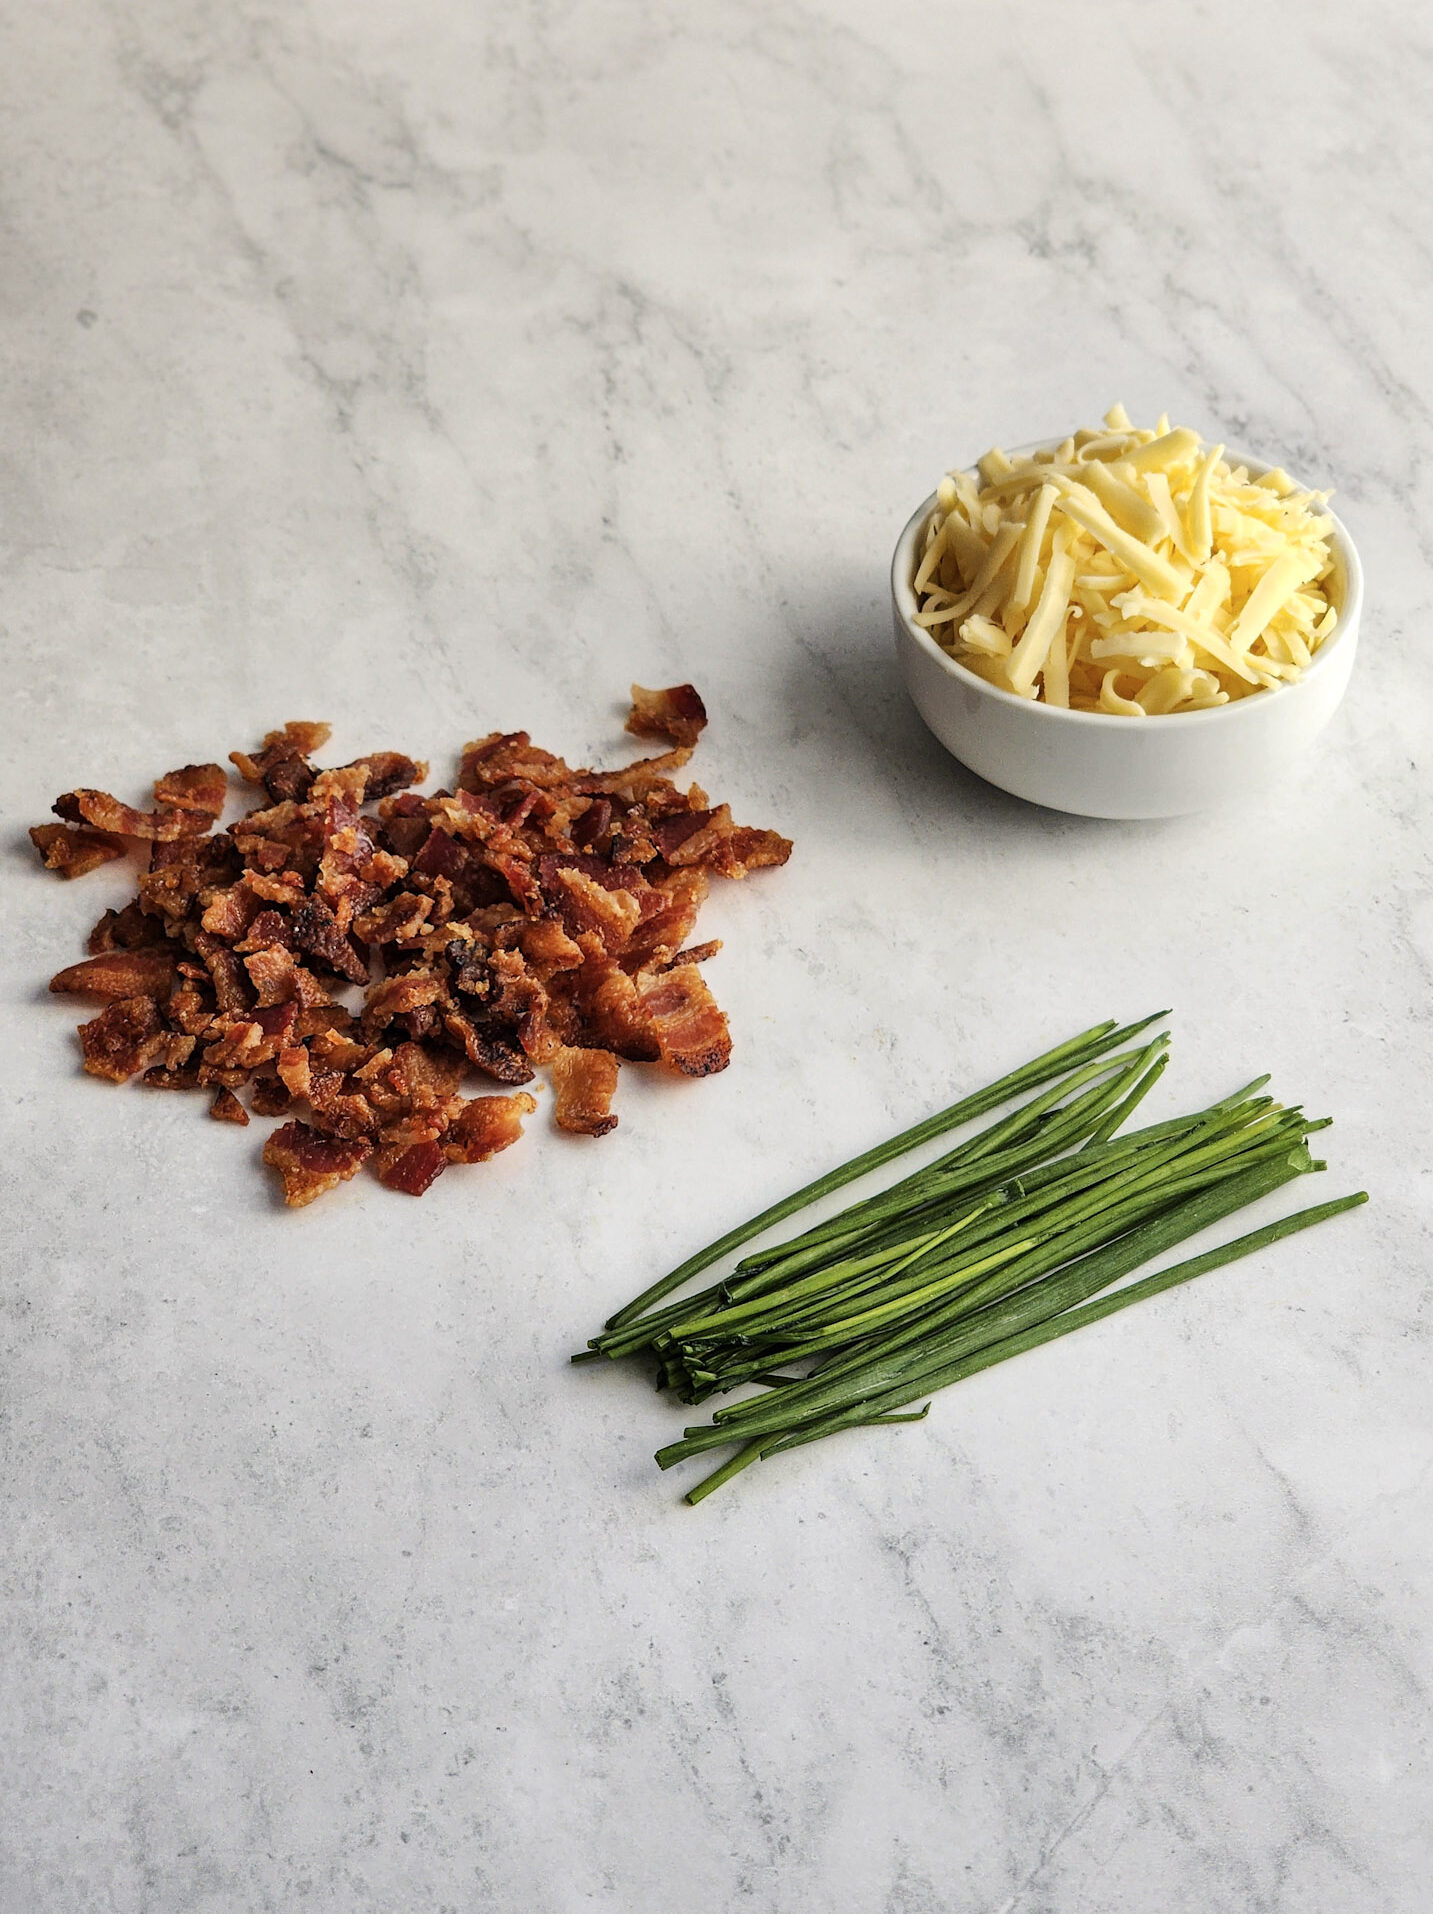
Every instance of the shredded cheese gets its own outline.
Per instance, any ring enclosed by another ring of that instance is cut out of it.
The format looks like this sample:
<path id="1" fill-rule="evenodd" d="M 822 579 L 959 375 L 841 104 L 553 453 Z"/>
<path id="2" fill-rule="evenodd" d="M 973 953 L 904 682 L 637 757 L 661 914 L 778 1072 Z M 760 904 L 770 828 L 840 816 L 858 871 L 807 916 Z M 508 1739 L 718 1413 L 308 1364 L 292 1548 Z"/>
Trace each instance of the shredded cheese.
<path id="1" fill-rule="evenodd" d="M 1185 427 L 1138 428 L 1116 404 L 1098 430 L 1080 430 L 1049 451 L 1016 458 L 994 447 L 972 472 L 943 477 L 916 569 L 917 621 L 957 660 L 1004 690 L 1063 707 L 1140 717 L 1207 708 L 1294 681 L 1337 627 L 1327 494 L 1303 490 L 1280 468 L 1253 474 Z"/>

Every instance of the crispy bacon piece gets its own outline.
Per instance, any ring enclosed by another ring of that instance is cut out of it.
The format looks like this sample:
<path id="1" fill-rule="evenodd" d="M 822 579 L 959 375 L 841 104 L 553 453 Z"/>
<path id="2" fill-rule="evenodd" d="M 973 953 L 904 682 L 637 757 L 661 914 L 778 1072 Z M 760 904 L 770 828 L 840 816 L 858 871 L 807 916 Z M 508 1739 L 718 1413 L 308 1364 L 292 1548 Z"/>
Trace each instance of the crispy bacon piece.
<path id="1" fill-rule="evenodd" d="M 458 785 L 460 791 L 479 791 L 492 788 L 518 778 L 539 787 L 565 785 L 574 775 L 562 759 L 532 744 L 528 732 L 521 731 L 509 734 L 494 733 L 463 747 Z"/>
<path id="2" fill-rule="evenodd" d="M 117 912 L 109 908 L 91 931 L 87 940 L 87 950 L 94 955 L 113 950 L 163 946 L 165 939 L 162 923 L 142 911 L 136 899 Z"/>
<path id="3" fill-rule="evenodd" d="M 372 946 L 391 944 L 406 946 L 418 943 L 433 913 L 434 899 L 428 896 L 404 890 L 382 904 L 368 910 L 354 920 L 352 928 L 354 936 Z"/>
<path id="4" fill-rule="evenodd" d="M 731 1042 L 727 1023 L 694 963 L 673 967 L 658 977 L 641 980 L 637 989 L 641 1014 L 655 1039 L 663 1063 L 687 1075 L 701 1077 L 725 1069 L 730 1059 Z"/>
<path id="5" fill-rule="evenodd" d="M 230 752 L 230 758 L 247 782 L 264 785 L 274 803 L 304 798 L 316 775 L 308 760 L 328 739 L 331 727 L 326 724 L 291 720 L 281 730 L 267 734 L 260 751 L 252 756 L 238 752 Z"/>
<path id="6" fill-rule="evenodd" d="M 578 1049 L 563 1047 L 554 1054 L 550 1065 L 556 1094 L 555 1119 L 558 1127 L 571 1133 L 601 1136 L 617 1126 L 618 1118 L 609 1111 L 617 1084 L 619 1067 L 617 1057 L 610 1052 L 598 1049 Z"/>
<path id="7" fill-rule="evenodd" d="M 485 1074 L 499 1082 L 519 1084 L 531 1081 L 535 1073 L 527 1055 L 518 1043 L 494 1032 L 477 1020 L 450 1010 L 443 1015 L 442 1027 L 461 1044 L 470 1061 Z"/>
<path id="8" fill-rule="evenodd" d="M 381 1031 L 393 1020 L 418 1008 L 440 1002 L 447 994 L 441 979 L 431 974 L 411 972 L 387 978 L 370 989 L 365 1005 L 362 1021 L 366 1032 L 372 1034 Z"/>
<path id="9" fill-rule="evenodd" d="M 235 944 L 234 949 L 243 955 L 280 947 L 291 951 L 293 947 L 292 929 L 289 921 L 276 909 L 266 908 L 259 911 L 245 933 Z"/>
<path id="10" fill-rule="evenodd" d="M 166 1046 L 166 1053 L 157 1064 L 143 1072 L 142 1082 L 145 1087 L 172 1090 L 190 1090 L 200 1087 L 199 1065 L 187 1057 L 171 1066 L 166 1060 L 168 1050 Z"/>
<path id="11" fill-rule="evenodd" d="M 256 1115 L 269 1117 L 285 1114 L 291 1106 L 292 1099 L 288 1090 L 279 1078 L 260 1073 L 250 1079 L 250 1103 Z"/>
<path id="12" fill-rule="evenodd" d="M 519 933 L 519 946 L 531 972 L 545 982 L 558 972 L 577 968 L 582 962 L 582 948 L 569 936 L 557 919 L 540 919 L 524 923 Z"/>
<path id="13" fill-rule="evenodd" d="M 700 909 L 709 894 L 710 884 L 705 871 L 697 866 L 671 872 L 659 885 L 659 908 L 645 919 L 623 954 L 624 967 L 630 970 L 640 969 L 661 961 L 665 953 L 674 953 L 689 937 L 696 924 Z"/>
<path id="14" fill-rule="evenodd" d="M 212 1071 L 240 1070 L 244 1073 L 241 1082 L 260 1065 L 274 1061 L 284 1049 L 292 1032 L 297 1013 L 295 1005 L 289 1004 L 253 1010 L 249 1015 L 238 1014 L 216 1019 L 209 1029 L 203 1056 L 204 1064 Z"/>
<path id="15" fill-rule="evenodd" d="M 188 814 L 194 820 L 187 828 L 199 833 L 209 831 L 224 808 L 228 787 L 227 775 L 220 765 L 209 763 L 201 765 L 188 765 L 167 773 L 155 782 L 153 789 L 156 803 L 163 810 L 175 810 Z"/>
<path id="16" fill-rule="evenodd" d="M 392 1132 L 385 1131 L 375 1159 L 379 1179 L 385 1186 L 413 1196 L 422 1196 L 447 1166 L 449 1160 L 437 1135 L 420 1123 L 394 1125 Z"/>
<path id="17" fill-rule="evenodd" d="M 149 996 L 133 996 L 112 1001 L 95 1019 L 79 1027 L 85 1072 L 117 1082 L 124 1082 L 148 1066 L 165 1046 L 165 1034 L 156 1005 Z"/>
<path id="18" fill-rule="evenodd" d="M 167 997 L 174 978 L 176 955 L 168 948 L 140 948 L 106 951 L 63 969 L 50 980 L 50 991 L 119 999 L 142 997 L 156 999 Z"/>
<path id="19" fill-rule="evenodd" d="M 103 864 L 123 856 L 126 848 L 123 839 L 101 830 L 71 827 L 65 824 L 46 824 L 30 828 L 29 834 L 47 867 L 68 878 L 84 875 Z"/>
<path id="20" fill-rule="evenodd" d="M 666 774 L 685 765 L 691 757 L 691 747 L 679 746 L 668 752 L 635 762 L 613 772 L 581 772 L 574 778 L 574 787 L 580 794 L 616 797 L 629 806 L 640 806 L 655 799 L 664 807 L 671 801 L 672 808 L 684 808 L 679 793 Z"/>
<path id="21" fill-rule="evenodd" d="M 650 690 L 634 683 L 631 687 L 632 706 L 625 728 L 632 735 L 667 737 L 675 746 L 693 746 L 708 721 L 704 703 L 690 683 L 661 690 Z"/>
<path id="22" fill-rule="evenodd" d="M 408 1043 L 401 1044 L 395 1052 L 382 1051 L 358 1074 L 371 1079 L 369 1094 L 376 1100 L 384 1092 L 405 1110 L 435 1108 L 454 1096 L 466 1072 L 466 1059 L 451 1049 Z"/>
<path id="23" fill-rule="evenodd" d="M 242 960 L 215 935 L 201 928 L 192 936 L 192 947 L 207 971 L 215 994 L 217 1010 L 224 1015 L 245 1010 L 250 1003 L 250 989 Z"/>
<path id="24" fill-rule="evenodd" d="M 306 1124 L 297 1120 L 286 1123 L 269 1137 L 263 1150 L 263 1161 L 280 1172 L 285 1203 L 293 1207 L 304 1206 L 341 1181 L 351 1179 L 373 1151 L 373 1143 L 366 1137 L 340 1139 L 323 1136 Z"/>
<path id="25" fill-rule="evenodd" d="M 261 900 L 245 882 L 203 894 L 208 900 L 200 920 L 202 928 L 234 944 L 243 939 L 252 923 L 261 912 Z"/>
<path id="26" fill-rule="evenodd" d="M 719 947 L 691 935 L 711 879 L 785 862 L 791 845 L 776 833 L 736 826 L 729 808 L 674 782 L 706 717 L 692 687 L 635 688 L 631 730 L 671 740 L 672 749 L 613 771 L 576 770 L 520 732 L 495 733 L 464 748 L 456 791 L 415 792 L 428 767 L 398 752 L 377 751 L 330 770 L 311 761 L 328 728 L 293 721 L 232 761 L 265 798 L 217 835 L 228 780 L 220 765 L 187 765 L 156 780 L 154 813 L 142 813 L 99 791 L 68 792 L 55 807 L 65 822 L 36 828 L 35 843 L 52 867 L 74 873 L 147 839 L 149 858 L 133 902 L 94 926 L 88 960 L 59 973 L 51 988 L 110 1000 L 81 1036 L 87 1069 L 120 1080 L 139 1072 L 155 1088 L 208 1087 L 216 1120 L 247 1120 L 235 1093 L 247 1083 L 254 1114 L 289 1117 L 265 1150 L 291 1203 L 305 1203 L 370 1160 L 386 1186 L 419 1195 L 452 1163 L 480 1161 L 514 1140 L 534 1101 L 523 1093 L 464 1099 L 460 1087 L 472 1069 L 513 1087 L 551 1067 L 558 1128 L 595 1137 L 612 1129 L 619 1057 L 698 1077 L 726 1066 L 731 1036 L 695 966 Z M 353 1009 L 328 997 L 333 978 L 355 987 Z"/>
<path id="27" fill-rule="evenodd" d="M 780 867 L 788 861 L 793 847 L 792 841 L 774 831 L 747 827 L 736 827 L 728 836 L 725 843 L 723 860 L 717 867 L 724 876 L 741 879 L 754 869 Z"/>
<path id="28" fill-rule="evenodd" d="M 556 871 L 556 881 L 562 901 L 563 918 L 571 933 L 589 932 L 599 936 L 609 954 L 615 954 L 625 948 L 642 918 L 642 903 L 635 891 L 622 888 L 608 889 L 579 869 L 564 866 Z"/>
<path id="29" fill-rule="evenodd" d="M 308 1096 L 314 1127 L 326 1135 L 343 1138 L 371 1136 L 378 1130 L 381 1120 L 371 1101 L 358 1090 L 346 1086 L 347 1080 L 339 1072 L 315 1071 L 310 1074 Z"/>
<path id="30" fill-rule="evenodd" d="M 426 762 L 413 760 L 400 752 L 380 751 L 355 759 L 347 769 L 360 769 L 365 773 L 364 796 L 366 801 L 373 802 L 426 780 L 429 771 Z"/>
<path id="31" fill-rule="evenodd" d="M 641 1003 L 639 989 L 633 978 L 612 960 L 589 954 L 584 969 L 584 985 L 579 1000 L 579 1027 L 595 1041 L 629 1061 L 657 1062 L 662 1055 L 660 1044 Z"/>
<path id="32" fill-rule="evenodd" d="M 185 811 L 167 808 L 153 813 L 144 813 L 104 792 L 84 787 L 58 797 L 52 808 L 58 816 L 73 823 L 89 825 L 102 833 L 163 842 L 173 841 L 199 828 Z"/>
<path id="33" fill-rule="evenodd" d="M 474 1163 L 484 1161 L 517 1141 L 521 1134 L 523 1119 L 536 1109 L 536 1100 L 525 1091 L 510 1095 L 491 1095 L 468 1100 L 448 1127 L 443 1139 L 444 1152 L 450 1162 Z"/>
<path id="34" fill-rule="evenodd" d="M 275 944 L 244 957 L 244 967 L 255 990 L 257 1005 L 264 1007 L 297 1001 L 300 995 L 300 977 L 308 977 L 311 985 L 319 994 L 313 1000 L 323 1002 L 328 1000 L 317 980 L 300 970 L 291 951 L 281 945 Z"/>
<path id="35" fill-rule="evenodd" d="M 302 905 L 307 895 L 304 879 L 300 873 L 289 871 L 270 873 L 249 870 L 244 873 L 244 886 L 256 897 L 270 905 L 293 907 Z"/>
<path id="36" fill-rule="evenodd" d="M 368 963 L 342 929 L 324 898 L 313 896 L 297 911 L 292 921 L 292 935 L 295 946 L 313 957 L 326 967 L 352 982 L 367 983 L 369 975 Z"/>

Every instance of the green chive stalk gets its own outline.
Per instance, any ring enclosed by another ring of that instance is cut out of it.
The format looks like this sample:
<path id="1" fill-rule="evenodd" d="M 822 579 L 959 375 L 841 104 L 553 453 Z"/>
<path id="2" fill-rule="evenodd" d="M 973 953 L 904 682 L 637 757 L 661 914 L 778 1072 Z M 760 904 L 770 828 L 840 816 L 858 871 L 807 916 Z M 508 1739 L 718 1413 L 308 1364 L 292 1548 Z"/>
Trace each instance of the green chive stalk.
<path id="1" fill-rule="evenodd" d="M 660 1279 L 609 1320 L 607 1327 L 615 1330 L 760 1232 L 848 1183 L 953 1128 L 998 1107 L 1016 1095 L 1110 1051 L 1170 1013 L 1162 1011 L 1119 1029 L 1111 1019 L 1048 1051 L 1000 1079 L 811 1182 L 722 1236 Z"/>
<path id="2" fill-rule="evenodd" d="M 1303 1210 L 1149 1277 L 1126 1282 L 1140 1266 L 1298 1177 L 1325 1169 L 1309 1152 L 1306 1139 L 1329 1123 L 1263 1095 L 1266 1076 L 1189 1115 L 1123 1130 L 1166 1069 L 1167 1033 L 1121 1051 L 1159 1018 L 1097 1025 L 793 1193 L 688 1259 L 619 1311 L 574 1361 L 645 1355 L 656 1362 L 658 1387 L 694 1404 L 750 1384 L 761 1390 L 719 1405 L 656 1455 L 662 1469 L 720 1447 L 736 1452 L 687 1494 L 693 1504 L 757 1461 L 843 1430 L 923 1420 L 935 1391 L 1365 1202 L 1365 1192 Z M 690 1292 L 688 1282 L 768 1228 L 909 1151 L 1012 1102 L 1017 1106 L 923 1167 L 777 1244 L 747 1253 L 726 1276 Z"/>

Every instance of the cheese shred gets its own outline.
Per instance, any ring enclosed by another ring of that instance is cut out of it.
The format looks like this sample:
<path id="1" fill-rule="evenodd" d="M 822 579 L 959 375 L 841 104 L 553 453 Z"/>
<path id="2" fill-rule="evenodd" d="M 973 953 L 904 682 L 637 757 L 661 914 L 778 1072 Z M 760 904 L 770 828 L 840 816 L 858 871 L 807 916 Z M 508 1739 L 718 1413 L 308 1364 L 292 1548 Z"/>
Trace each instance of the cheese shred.
<path id="1" fill-rule="evenodd" d="M 1203 709 L 1295 681 L 1338 626 L 1326 493 L 1303 490 L 1281 469 L 1253 473 L 1185 427 L 1139 428 L 1118 404 L 1106 414 L 1101 431 L 1078 431 L 1053 448 L 1025 458 L 992 448 L 973 471 L 943 478 L 916 568 L 917 620 L 950 655 L 1002 689 L 1056 706 L 1139 718 Z"/>

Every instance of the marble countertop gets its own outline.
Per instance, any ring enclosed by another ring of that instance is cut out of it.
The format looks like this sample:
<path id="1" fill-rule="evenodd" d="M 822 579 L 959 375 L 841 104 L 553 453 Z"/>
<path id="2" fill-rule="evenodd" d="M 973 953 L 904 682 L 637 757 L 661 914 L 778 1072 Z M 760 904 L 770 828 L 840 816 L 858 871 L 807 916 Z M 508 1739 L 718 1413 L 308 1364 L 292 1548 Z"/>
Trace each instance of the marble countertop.
<path id="1" fill-rule="evenodd" d="M 1411 1914 L 1427 1905 L 1432 1434 L 1429 1416 L 1430 583 L 1428 307 L 1433 290 L 1429 21 L 1394 3 L 956 6 L 569 4 L 60 0 L 0 21 L 3 497 L 5 1166 L 0 1908 L 14 1914 L 243 1914 L 301 1909 L 735 1914 Z M 795 837 L 792 864 L 714 896 L 701 932 L 727 940 L 709 972 L 736 1036 L 731 1069 L 699 1085 L 624 1076 L 619 1131 L 599 1144 L 558 1137 L 544 1109 L 523 1146 L 411 1203 L 363 1179 L 302 1213 L 276 1208 L 249 1132 L 206 1122 L 201 1102 L 109 1090 L 78 1073 L 71 1009 L 43 989 L 123 882 L 113 869 L 63 887 L 34 866 L 22 830 L 77 781 L 138 795 L 163 767 L 245 746 L 290 716 L 329 718 L 342 755 L 390 744 L 445 762 L 467 736 L 516 725 L 576 759 L 620 756 L 625 687 L 694 678 L 713 715 L 694 770 L 744 817 Z M 1169 1112 L 1270 1069 L 1280 1090 L 1334 1116 L 1326 1194 L 1366 1186 L 1366 1211 L 949 1392 L 920 1429 L 868 1431 L 763 1465 L 693 1512 L 649 1459 L 681 1419 L 633 1374 L 568 1370 L 565 1359 L 618 1301 L 751 1208 L 1088 1022 L 1175 1006 Z M 894 673 L 884 573 L 898 526 L 946 465 L 1096 418 L 1114 399 L 1262 449 L 1335 490 L 1369 574 L 1362 656 L 1343 712 L 1295 779 L 1240 812 L 1156 825 L 1099 824 L 1032 810 L 964 774 L 922 729 Z"/>

